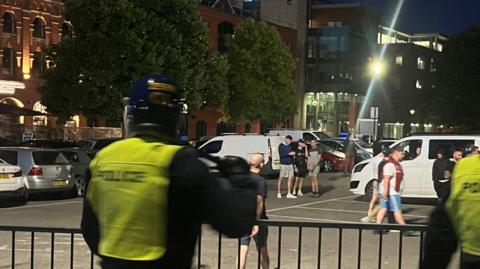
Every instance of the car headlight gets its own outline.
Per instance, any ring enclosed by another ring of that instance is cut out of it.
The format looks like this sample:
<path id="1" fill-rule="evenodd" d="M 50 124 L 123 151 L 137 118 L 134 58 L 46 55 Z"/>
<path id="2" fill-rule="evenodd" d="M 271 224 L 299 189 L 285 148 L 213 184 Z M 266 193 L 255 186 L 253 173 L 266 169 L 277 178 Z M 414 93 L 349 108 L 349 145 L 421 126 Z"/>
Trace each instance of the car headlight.
<path id="1" fill-rule="evenodd" d="M 361 163 L 363 164 L 359 164 L 354 167 L 354 173 L 357 173 L 362 171 L 363 169 L 368 163 Z"/>

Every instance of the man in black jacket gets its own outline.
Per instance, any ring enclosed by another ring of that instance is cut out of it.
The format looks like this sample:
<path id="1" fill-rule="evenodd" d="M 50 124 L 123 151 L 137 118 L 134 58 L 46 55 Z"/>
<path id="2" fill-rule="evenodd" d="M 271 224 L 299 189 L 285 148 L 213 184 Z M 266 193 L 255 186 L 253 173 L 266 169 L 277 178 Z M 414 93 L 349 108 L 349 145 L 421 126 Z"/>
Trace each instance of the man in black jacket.
<path id="1" fill-rule="evenodd" d="M 437 154 L 437 159 L 434 161 L 432 171 L 432 177 L 435 191 L 440 202 L 444 196 L 444 193 L 448 186 L 449 182 L 449 178 L 447 174 L 447 166 L 449 162 L 445 155 L 445 151 L 443 150 L 439 150 Z"/>

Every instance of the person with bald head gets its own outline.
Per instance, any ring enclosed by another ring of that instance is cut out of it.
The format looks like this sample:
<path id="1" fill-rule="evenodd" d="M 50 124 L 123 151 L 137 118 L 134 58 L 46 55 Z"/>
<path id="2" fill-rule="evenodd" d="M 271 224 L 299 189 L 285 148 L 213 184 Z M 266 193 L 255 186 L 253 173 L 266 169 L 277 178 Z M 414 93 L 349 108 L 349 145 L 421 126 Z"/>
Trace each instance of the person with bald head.
<path id="1" fill-rule="evenodd" d="M 267 247 L 268 227 L 265 225 L 255 225 L 252 230 L 251 234 L 243 236 L 240 241 L 241 246 L 240 251 L 240 257 L 239 261 L 241 269 L 245 269 L 248 254 L 248 250 L 251 239 L 253 237 L 260 255 L 260 262 L 263 269 L 269 268 L 269 257 Z M 265 179 L 259 174 L 263 167 L 265 162 L 263 154 L 253 154 L 249 159 L 251 178 L 257 183 L 257 206 L 256 215 L 257 219 L 268 219 L 266 213 L 265 201 L 267 197 L 267 184 Z"/>

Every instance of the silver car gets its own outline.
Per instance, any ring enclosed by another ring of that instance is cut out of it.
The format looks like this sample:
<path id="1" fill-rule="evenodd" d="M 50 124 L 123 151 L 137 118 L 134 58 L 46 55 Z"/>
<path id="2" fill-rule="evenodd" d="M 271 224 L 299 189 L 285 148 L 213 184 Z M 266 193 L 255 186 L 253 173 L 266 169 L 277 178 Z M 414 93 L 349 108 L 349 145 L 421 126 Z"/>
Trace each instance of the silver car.
<path id="1" fill-rule="evenodd" d="M 5 161 L 11 164 L 20 166 L 24 177 L 26 178 L 26 186 L 29 193 L 46 192 L 62 192 L 65 194 L 74 194 L 75 182 L 72 178 L 71 173 L 71 166 L 68 161 L 62 153 L 56 150 L 49 149 L 22 147 L 4 147 L 0 149 L 0 156 L 11 156 Z"/>

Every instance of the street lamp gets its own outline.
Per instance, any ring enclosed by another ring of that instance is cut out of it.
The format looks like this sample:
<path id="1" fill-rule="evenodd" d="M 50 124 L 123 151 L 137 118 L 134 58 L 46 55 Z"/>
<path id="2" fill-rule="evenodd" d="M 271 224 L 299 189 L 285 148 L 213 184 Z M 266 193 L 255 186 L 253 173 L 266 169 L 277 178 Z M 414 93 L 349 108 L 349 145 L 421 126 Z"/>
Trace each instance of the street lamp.
<path id="1" fill-rule="evenodd" d="M 382 61 L 378 60 L 372 60 L 369 66 L 369 70 L 372 77 L 378 77 L 382 76 L 385 72 L 385 65 Z"/>
<path id="2" fill-rule="evenodd" d="M 413 109 L 410 109 L 409 112 L 411 116 L 412 114 L 412 116 L 417 112 Z"/>

